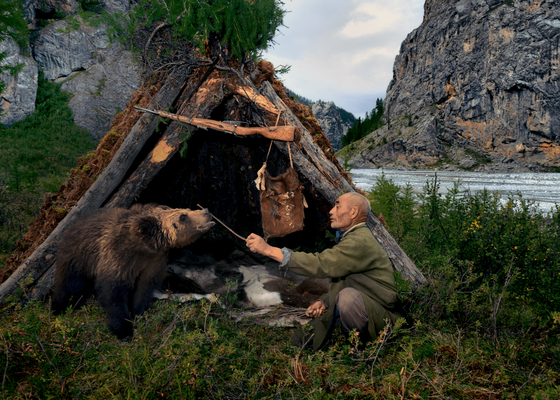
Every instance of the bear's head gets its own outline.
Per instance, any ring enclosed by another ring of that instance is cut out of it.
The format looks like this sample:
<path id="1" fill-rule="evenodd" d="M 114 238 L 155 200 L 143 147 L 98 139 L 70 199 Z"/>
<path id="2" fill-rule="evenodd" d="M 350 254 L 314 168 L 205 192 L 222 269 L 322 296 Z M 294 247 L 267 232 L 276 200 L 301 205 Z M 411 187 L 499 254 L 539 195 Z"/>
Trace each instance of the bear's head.
<path id="1" fill-rule="evenodd" d="M 203 234 L 216 224 L 211 220 L 212 216 L 207 209 L 201 210 L 179 209 L 175 209 L 164 206 L 146 206 L 139 212 L 137 230 L 143 236 L 145 241 L 152 243 L 154 247 L 160 250 L 165 250 L 187 246 L 195 241 Z"/>

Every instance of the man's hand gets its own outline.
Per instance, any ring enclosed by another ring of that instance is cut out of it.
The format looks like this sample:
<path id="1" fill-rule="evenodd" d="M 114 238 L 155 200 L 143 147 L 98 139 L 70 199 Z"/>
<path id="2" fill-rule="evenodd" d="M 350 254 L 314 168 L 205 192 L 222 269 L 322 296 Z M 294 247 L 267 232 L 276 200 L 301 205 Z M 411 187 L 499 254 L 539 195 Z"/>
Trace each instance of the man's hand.
<path id="1" fill-rule="evenodd" d="M 324 304 L 320 301 L 317 301 L 311 305 L 306 311 L 306 316 L 314 318 L 318 317 L 326 312 L 326 308 Z"/>
<path id="2" fill-rule="evenodd" d="M 265 242 L 263 238 L 253 233 L 251 233 L 248 237 L 246 241 L 247 246 L 252 252 L 261 254 L 265 255 L 266 251 L 270 246 Z"/>
<path id="3" fill-rule="evenodd" d="M 267 256 L 281 263 L 283 256 L 281 249 L 269 245 L 265 242 L 263 238 L 251 232 L 246 241 L 246 245 L 252 252 Z"/>

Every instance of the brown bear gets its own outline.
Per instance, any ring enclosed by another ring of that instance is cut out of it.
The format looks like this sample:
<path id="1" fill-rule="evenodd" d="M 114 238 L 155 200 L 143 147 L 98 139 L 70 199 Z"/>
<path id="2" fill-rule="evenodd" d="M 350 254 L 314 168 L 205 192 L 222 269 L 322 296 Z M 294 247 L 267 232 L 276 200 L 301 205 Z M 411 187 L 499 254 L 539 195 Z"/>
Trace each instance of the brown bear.
<path id="1" fill-rule="evenodd" d="M 117 208 L 97 210 L 70 226 L 62 236 L 57 254 L 54 291 L 52 298 L 52 312 L 58 314 L 65 311 L 69 305 L 80 307 L 91 294 L 95 293 L 97 300 L 106 313 L 108 326 L 111 332 L 121 339 L 132 335 L 133 329 L 131 320 L 149 307 L 154 289 L 159 288 L 166 274 L 167 264 L 167 253 L 169 249 L 183 247 L 193 242 L 210 229 L 214 224 L 207 210 L 172 209 L 166 206 L 146 205 L 136 204 L 129 209 Z"/>

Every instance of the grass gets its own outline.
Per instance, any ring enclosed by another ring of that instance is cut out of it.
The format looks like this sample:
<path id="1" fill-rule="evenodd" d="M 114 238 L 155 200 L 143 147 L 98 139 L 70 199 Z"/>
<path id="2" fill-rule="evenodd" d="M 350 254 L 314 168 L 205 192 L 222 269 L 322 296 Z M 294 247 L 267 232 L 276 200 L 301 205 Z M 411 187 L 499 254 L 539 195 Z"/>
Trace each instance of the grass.
<path id="1" fill-rule="evenodd" d="M 395 272 L 397 285 L 414 321 L 412 326 L 388 326 L 378 339 L 363 348 L 359 347 L 356 335 L 336 334 L 330 347 L 318 352 L 296 348 L 289 343 L 294 329 L 263 326 L 263 320 L 248 319 L 237 322 L 231 317 L 238 312 L 234 293 L 212 302 L 204 301 L 183 304 L 159 301 L 135 321 L 135 332 L 130 341 L 119 341 L 105 328 L 103 310 L 93 302 L 78 310 L 56 317 L 50 314 L 48 304 L 34 301 L 24 305 L 13 303 L 0 310 L 0 371 L 3 397 L 11 399 L 76 398 L 157 399 L 222 398 L 235 399 L 286 398 L 333 399 L 418 399 L 423 398 L 474 399 L 557 399 L 560 395 L 560 334 L 558 246 L 560 212 L 543 215 L 519 198 L 504 205 L 490 194 L 440 194 L 436 182 L 428 182 L 421 200 L 382 176 L 371 194 L 372 208 L 383 215 L 390 231 L 423 272 L 429 284 L 414 289 Z"/>
<path id="2" fill-rule="evenodd" d="M 10 127 L 0 125 L 0 268 L 2 268 L 8 255 L 12 253 L 18 240 L 25 233 L 30 222 L 38 212 L 45 193 L 54 192 L 64 183 L 71 168 L 76 166 L 76 161 L 78 157 L 95 148 L 95 143 L 86 130 L 74 125 L 72 111 L 68 106 L 71 94 L 60 91 L 60 84 L 48 82 L 40 75 L 35 112 Z"/>
<path id="3" fill-rule="evenodd" d="M 143 316 L 136 320 L 134 337 L 126 343 L 115 339 L 104 326 L 102 310 L 92 302 L 79 310 L 55 318 L 49 313 L 47 304 L 32 302 L 23 307 L 14 306 L 3 309 L 0 321 L 5 328 L 0 335 L 0 368 L 3 398 L 156 399 L 213 398 L 217 399 L 300 398 L 320 399 L 329 398 L 371 399 L 424 398 L 484 399 L 489 398 L 556 398 L 560 392 L 559 360 L 551 358 L 548 334 L 560 333 L 557 325 L 519 332 L 517 336 L 497 343 L 485 337 L 482 331 L 463 329 L 452 324 L 444 326 L 431 316 L 418 321 L 414 329 L 386 330 L 378 340 L 359 351 L 353 337 L 336 336 L 333 345 L 324 351 L 301 350 L 289 344 L 293 328 L 271 328 L 248 320 L 237 323 L 230 317 L 232 304 L 225 307 L 205 300 L 197 303 L 158 302 Z"/>

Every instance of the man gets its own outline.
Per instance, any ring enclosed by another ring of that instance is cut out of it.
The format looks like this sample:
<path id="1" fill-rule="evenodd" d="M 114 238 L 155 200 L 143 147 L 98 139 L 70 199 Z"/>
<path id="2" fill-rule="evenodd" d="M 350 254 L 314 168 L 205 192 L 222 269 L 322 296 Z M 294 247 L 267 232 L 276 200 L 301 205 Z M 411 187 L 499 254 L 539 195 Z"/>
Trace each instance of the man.
<path id="1" fill-rule="evenodd" d="M 246 243 L 250 250 L 281 262 L 280 267 L 300 275 L 318 278 L 330 278 L 329 292 L 307 309 L 306 315 L 314 318 L 309 324 L 314 328 L 313 347 L 316 351 L 324 346 L 337 326 L 341 325 L 345 333 L 355 329 L 360 335 L 362 343 L 377 337 L 384 328 L 387 319 L 393 322 L 398 318 L 401 305 L 394 279 L 392 265 L 385 252 L 372 235 L 365 223 L 370 209 L 369 202 L 366 197 L 358 193 L 347 193 L 337 198 L 334 208 L 330 211 L 331 227 L 337 230 L 338 243 L 333 247 L 320 253 L 309 254 L 270 246 L 258 235 L 252 234 L 248 237 Z M 294 333 L 293 343 L 300 346 L 306 345 L 306 340 L 301 329 Z"/>

